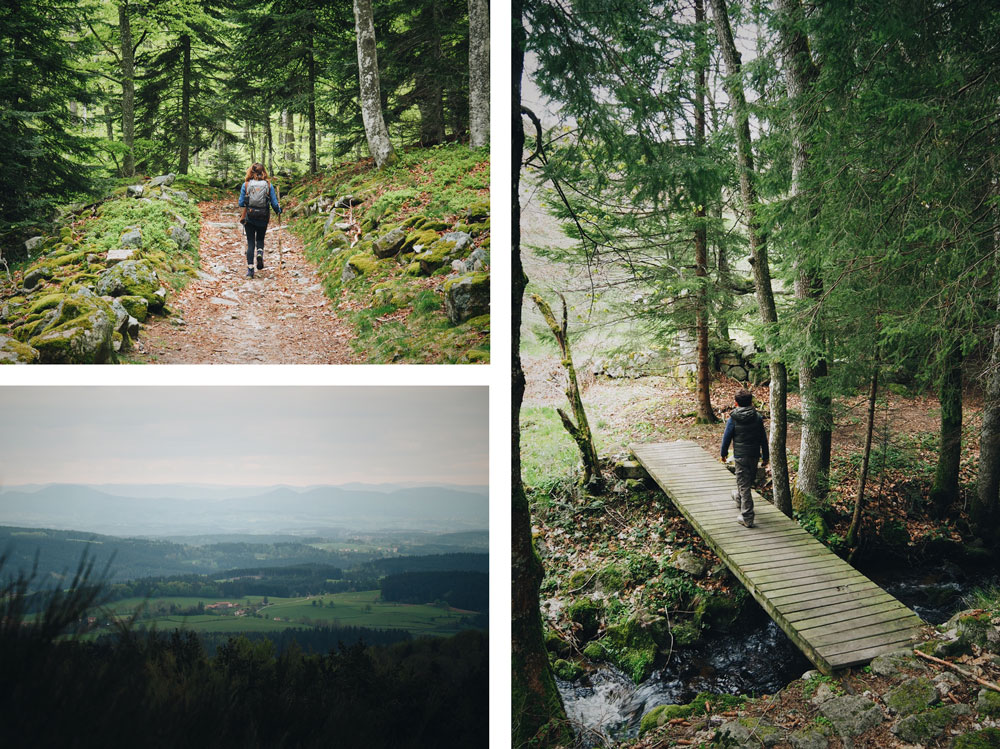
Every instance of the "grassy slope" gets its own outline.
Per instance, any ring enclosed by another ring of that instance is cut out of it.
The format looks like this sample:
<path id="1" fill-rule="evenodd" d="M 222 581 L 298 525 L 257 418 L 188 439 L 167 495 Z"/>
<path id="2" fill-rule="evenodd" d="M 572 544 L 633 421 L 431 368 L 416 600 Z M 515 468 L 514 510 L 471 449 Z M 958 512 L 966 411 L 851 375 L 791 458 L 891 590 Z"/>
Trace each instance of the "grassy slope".
<path id="1" fill-rule="evenodd" d="M 372 362 L 455 363 L 489 361 L 489 315 L 483 315 L 453 327 L 444 312 L 443 294 L 438 288 L 451 268 L 443 268 L 431 277 L 415 276 L 407 267 L 413 256 L 406 252 L 394 260 L 380 262 L 362 277 L 344 282 L 341 274 L 355 251 L 329 246 L 323 235 L 326 212 L 300 217 L 290 225 L 305 241 L 307 255 L 318 267 L 327 294 L 339 303 L 338 312 L 351 321 L 357 336 L 352 345 Z M 398 163 L 379 173 L 367 162 L 344 164 L 322 176 L 302 180 L 287 195 L 305 205 L 323 196 L 334 199 L 350 194 L 364 200 L 353 209 L 352 217 L 364 232 L 354 250 L 362 248 L 367 240 L 419 215 L 433 223 L 437 235 L 455 228 L 469 230 L 462 222 L 469 205 L 489 203 L 489 152 L 457 144 L 403 152 Z M 489 222 L 476 226 L 474 244 L 489 251 Z M 376 298 L 377 289 L 387 290 Z"/>

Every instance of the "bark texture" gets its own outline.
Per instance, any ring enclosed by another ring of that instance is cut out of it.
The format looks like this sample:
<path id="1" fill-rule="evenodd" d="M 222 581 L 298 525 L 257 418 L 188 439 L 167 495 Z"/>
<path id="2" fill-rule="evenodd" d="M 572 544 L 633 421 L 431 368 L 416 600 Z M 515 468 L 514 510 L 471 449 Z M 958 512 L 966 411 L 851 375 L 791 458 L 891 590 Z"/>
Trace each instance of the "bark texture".
<path id="1" fill-rule="evenodd" d="M 780 14 L 779 31 L 789 98 L 791 102 L 792 138 L 792 174 L 790 194 L 793 202 L 799 202 L 803 195 L 803 179 L 809 167 L 809 155 L 806 134 L 813 118 L 813 105 L 808 95 L 818 73 L 811 54 L 807 37 L 801 27 L 803 16 L 800 0 L 779 0 L 778 7 Z M 831 398 L 824 391 L 824 382 L 828 372 L 825 356 L 806 355 L 799 360 L 799 377 L 803 423 L 801 434 L 798 471 L 796 479 L 796 495 L 803 494 L 813 498 L 822 498 L 828 489 L 832 431 Z M 821 297 L 823 289 L 822 280 L 818 273 L 807 268 L 801 247 L 796 249 L 794 261 L 796 272 L 794 291 L 797 299 L 815 301 Z M 822 334 L 810 323 L 806 332 L 809 337 L 809 349 L 824 351 Z"/>
<path id="2" fill-rule="evenodd" d="M 135 172 L 134 137 L 135 109 L 134 53 L 128 2 L 120 2 L 118 8 L 121 45 L 122 91 L 122 126 L 123 142 L 126 147 L 122 170 L 124 176 L 134 176 Z"/>
<path id="3" fill-rule="evenodd" d="M 962 365 L 963 359 L 960 345 L 954 343 L 949 349 L 940 383 L 939 394 L 941 406 L 940 442 L 934 482 L 930 494 L 933 510 L 938 517 L 942 517 L 949 506 L 958 499 L 959 485 L 959 472 L 961 452 L 961 434 L 963 414 L 962 385 Z"/>
<path id="4" fill-rule="evenodd" d="M 714 423 L 718 421 L 711 404 L 710 383 L 711 379 L 709 341 L 708 264 L 706 216 L 706 196 L 701 196 L 696 210 L 697 224 L 694 237 L 695 253 L 695 275 L 700 280 L 695 297 L 696 311 L 696 350 L 697 354 L 696 377 L 697 423 Z M 705 105 L 705 87 L 708 58 L 704 37 L 700 32 L 696 40 L 696 55 L 697 59 L 695 101 L 695 145 L 699 151 L 704 147 L 706 130 Z M 700 28 L 705 22 L 704 0 L 695 0 L 696 21 Z"/>
<path id="5" fill-rule="evenodd" d="M 395 161 L 396 157 L 385 123 L 381 106 L 378 62 L 371 0 L 354 0 L 354 12 L 356 27 L 357 50 L 359 69 L 360 99 L 363 119 L 369 150 L 379 169 Z"/>
<path id="6" fill-rule="evenodd" d="M 185 34 L 180 39 L 182 47 L 182 91 L 181 114 L 180 151 L 178 173 L 187 174 L 189 169 L 190 147 L 190 111 L 191 89 L 191 41 L 190 36 Z"/>
<path id="7" fill-rule="evenodd" d="M 519 353 L 522 302 L 527 281 L 520 258 L 520 237 L 519 180 L 524 138 L 520 99 L 525 35 L 522 18 L 522 0 L 513 0 L 514 26 L 512 36 L 512 175 L 511 208 L 512 212 L 511 357 L 512 386 L 511 409 L 511 484 L 512 590 L 511 613 L 512 741 L 513 747 L 568 745 L 573 739 L 566 722 L 564 709 L 550 668 L 544 641 L 538 598 L 543 569 L 533 545 L 530 510 L 521 479 L 519 414 L 525 387 L 525 380 Z"/>
<path id="8" fill-rule="evenodd" d="M 871 379 L 867 413 L 866 434 L 862 463 L 853 515 L 846 537 L 846 544 L 853 549 L 857 544 L 860 527 L 864 496 L 869 468 L 871 448 L 874 426 L 875 410 L 878 388 L 879 371 L 876 366 Z"/>
<path id="9" fill-rule="evenodd" d="M 560 348 L 563 366 L 567 374 L 566 396 L 570 403 L 576 422 L 561 409 L 556 409 L 564 427 L 576 443 L 580 452 L 584 470 L 581 483 L 586 486 L 593 480 L 600 481 L 602 478 L 596 449 L 584 406 L 571 355 L 568 334 L 568 318 L 566 300 L 561 297 L 563 306 L 561 324 L 556 318 L 550 306 L 541 296 L 534 294 L 532 298 L 553 334 Z"/>
<path id="10" fill-rule="evenodd" d="M 490 114 L 490 46 L 489 0 L 469 0 L 469 99 L 470 115 L 469 119 L 470 147 L 485 147 L 489 142 Z"/>
<path id="11" fill-rule="evenodd" d="M 717 34 L 727 70 L 726 86 L 733 108 L 741 193 L 748 231 L 755 290 L 759 312 L 765 324 L 772 327 L 777 321 L 777 317 L 769 269 L 766 240 L 760 225 L 748 109 L 741 79 L 741 57 L 735 45 L 724 0 L 711 0 Z M 787 424 L 786 406 L 787 396 L 787 372 L 783 362 L 773 360 L 770 365 L 770 434 L 769 438 L 774 505 L 789 517 L 792 513 L 786 450 Z M 768 342 L 767 348 L 769 352 L 773 349 L 773 343 Z"/>
<path id="12" fill-rule="evenodd" d="M 1000 516 L 1000 322 L 994 328 L 992 352 L 985 382 L 978 468 L 979 472 L 976 491 L 971 504 L 970 513 L 973 530 L 981 537 L 997 541 L 1000 537 L 997 526 Z M 1000 295 L 997 304 L 1000 312 Z"/>
<path id="13" fill-rule="evenodd" d="M 315 61 L 311 43 L 307 55 L 307 84 L 308 106 L 309 152 L 309 165 L 310 173 L 316 174 L 319 169 L 318 163 L 317 144 L 316 110 L 315 103 L 316 69 Z M 371 9 L 370 2 L 367 2 L 369 23 L 371 23 Z M 359 59 L 360 57 L 360 40 L 359 42 Z M 354 8 L 357 9 L 357 1 Z"/>

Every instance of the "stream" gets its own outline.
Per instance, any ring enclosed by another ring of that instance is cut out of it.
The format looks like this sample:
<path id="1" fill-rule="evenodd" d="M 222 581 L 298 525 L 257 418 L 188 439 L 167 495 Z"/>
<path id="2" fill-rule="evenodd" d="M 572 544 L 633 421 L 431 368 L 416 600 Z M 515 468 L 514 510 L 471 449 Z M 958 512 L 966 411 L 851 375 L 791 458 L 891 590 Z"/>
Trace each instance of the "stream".
<path id="1" fill-rule="evenodd" d="M 636 736 L 642 715 L 660 704 L 687 704 L 700 692 L 758 695 L 775 693 L 814 667 L 773 621 L 760 612 L 761 624 L 737 634 L 715 636 L 700 646 L 675 652 L 666 664 L 637 686 L 624 674 L 608 664 L 601 664 L 575 682 L 556 681 L 568 715 L 586 746 L 604 746 L 608 740 L 620 740 Z M 945 562 L 922 568 L 862 570 L 872 579 L 930 623 L 938 625 L 963 608 L 962 598 L 974 588 L 1000 584 L 1000 576 L 993 570 L 964 571 L 958 566 Z"/>

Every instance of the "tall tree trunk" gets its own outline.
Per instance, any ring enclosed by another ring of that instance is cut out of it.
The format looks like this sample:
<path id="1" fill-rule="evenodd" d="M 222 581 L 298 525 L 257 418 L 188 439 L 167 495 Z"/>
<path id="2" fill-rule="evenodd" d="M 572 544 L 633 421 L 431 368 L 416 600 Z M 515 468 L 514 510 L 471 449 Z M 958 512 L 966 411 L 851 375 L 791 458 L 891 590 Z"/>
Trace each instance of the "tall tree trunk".
<path id="1" fill-rule="evenodd" d="M 997 525 L 1000 520 L 1000 321 L 994 326 L 992 352 L 986 376 L 981 428 L 977 488 L 970 507 L 970 517 L 973 530 L 981 537 L 995 542 L 1000 536 Z M 998 290 L 997 313 L 1000 314 L 1000 292 Z M 995 245 L 1000 248 L 1000 237 Z"/>
<path id="2" fill-rule="evenodd" d="M 379 73 L 371 0 L 354 0 L 361 108 L 369 151 L 375 160 L 376 166 L 380 169 L 396 160 L 396 156 L 388 134 L 382 111 L 380 94 Z"/>
<path id="3" fill-rule="evenodd" d="M 274 172 L 273 161 L 273 136 L 270 110 L 268 109 L 265 120 L 266 131 L 267 165 L 268 173 L 273 177 Z"/>
<path id="4" fill-rule="evenodd" d="M 310 41 L 307 53 L 307 83 L 308 105 L 309 151 L 309 169 L 312 174 L 318 173 L 317 138 L 315 97 L 316 75 L 316 68 L 313 50 L 315 35 L 310 28 Z"/>
<path id="5" fill-rule="evenodd" d="M 106 130 L 106 137 L 109 141 L 113 139 L 113 117 L 110 105 L 107 103 L 104 104 L 104 110 Z"/>
<path id="6" fill-rule="evenodd" d="M 809 503 L 807 498 L 822 498 L 828 489 L 832 430 L 831 398 L 825 391 L 825 382 L 828 372 L 825 356 L 815 357 L 811 352 L 799 360 L 799 379 L 803 422 L 800 441 L 799 464 L 793 504 L 798 507 Z M 792 133 L 792 163 L 791 198 L 794 203 L 800 203 L 804 194 L 803 179 L 809 167 L 807 132 L 814 115 L 812 102 L 807 98 L 818 73 L 812 58 L 807 37 L 802 27 L 803 15 L 800 0 L 779 0 L 779 31 L 791 109 Z M 816 302 L 822 295 L 822 280 L 817 272 L 810 271 L 800 249 L 793 257 L 796 273 L 794 288 L 796 299 Z M 807 331 L 812 349 L 825 350 L 822 333 L 811 326 Z"/>
<path id="7" fill-rule="evenodd" d="M 442 56 L 440 29 L 441 23 L 439 5 L 434 3 L 422 11 L 430 16 L 428 26 L 432 29 L 430 42 L 433 62 L 431 69 L 422 71 L 417 78 L 417 88 L 419 92 L 418 107 L 420 114 L 420 144 L 424 146 L 437 145 L 444 141 L 445 133 L 443 98 L 443 87 L 440 81 L 439 73 L 442 65 Z"/>
<path id="8" fill-rule="evenodd" d="M 525 387 L 525 380 L 519 353 L 522 303 L 527 281 L 520 257 L 520 230 L 519 181 L 524 142 L 522 117 L 520 112 L 525 36 L 522 17 L 522 0 L 513 0 L 512 67 L 512 173 L 511 208 L 512 212 L 511 357 L 512 386 L 511 405 L 511 527 L 512 549 L 511 591 L 512 743 L 514 747 L 547 746 L 570 742 L 572 738 L 565 719 L 565 712 L 550 667 L 544 642 L 539 603 L 539 590 L 543 575 L 542 565 L 533 545 L 530 509 L 521 478 L 519 415 Z"/>
<path id="9" fill-rule="evenodd" d="M 776 326 L 777 318 L 768 263 L 766 242 L 759 218 L 748 109 L 741 79 L 741 57 L 735 45 L 724 0 L 711 0 L 718 38 L 727 69 L 727 90 L 732 103 L 740 178 L 740 186 L 748 230 L 754 281 L 758 306 L 763 322 L 772 329 Z M 774 505 L 790 517 L 792 513 L 786 454 L 787 420 L 786 408 L 787 392 L 787 372 L 783 362 L 775 360 L 770 363 L 770 451 Z M 768 351 L 773 350 L 773 343 L 768 343 Z"/>
<path id="10" fill-rule="evenodd" d="M 853 549 L 857 543 L 860 526 L 863 502 L 868 473 L 874 424 L 875 410 L 878 389 L 879 367 L 877 361 L 871 380 L 868 404 L 865 445 L 854 510 L 851 523 L 846 536 L 846 545 Z"/>
<path id="11" fill-rule="evenodd" d="M 186 34 L 181 37 L 183 54 L 182 75 L 182 96 L 180 144 L 180 161 L 178 169 L 180 174 L 187 174 L 189 167 L 190 143 L 190 110 L 191 88 L 191 43 L 190 36 Z"/>
<path id="12" fill-rule="evenodd" d="M 122 89 L 122 124 L 123 142 L 126 147 L 122 170 L 124 176 L 134 176 L 135 172 L 134 137 L 134 99 L 135 95 L 134 84 L 134 54 L 128 3 L 127 0 L 120 0 L 118 7 L 121 45 Z"/>
<path id="13" fill-rule="evenodd" d="M 474 148 L 486 146 L 489 142 L 490 116 L 490 45 L 489 0 L 468 0 L 469 22 L 469 120 L 470 146 Z"/>
<path id="14" fill-rule="evenodd" d="M 959 472 L 961 452 L 961 435 L 963 414 L 962 385 L 962 365 L 963 359 L 960 343 L 954 342 L 949 346 L 940 383 L 939 391 L 941 407 L 940 440 L 938 459 L 933 486 L 930 495 L 933 510 L 937 517 L 943 517 L 948 507 L 957 500 L 959 488 Z"/>
<path id="15" fill-rule="evenodd" d="M 711 376 L 709 342 L 709 314 L 707 273 L 708 267 L 706 212 L 707 196 L 699 195 L 696 210 L 697 223 L 694 236 L 695 252 L 695 276 L 699 279 L 695 299 L 697 365 L 696 370 L 696 396 L 697 404 L 696 423 L 714 423 L 718 421 L 711 404 L 710 382 Z M 705 102 L 706 69 L 708 64 L 708 50 L 702 27 L 705 21 L 704 0 L 695 0 L 695 16 L 698 27 L 696 43 L 695 132 L 695 147 L 700 152 L 704 148 L 706 131 Z"/>
<path id="16" fill-rule="evenodd" d="M 283 114 L 283 131 L 282 141 L 284 146 L 283 151 L 283 159 L 287 162 L 295 162 L 294 147 L 294 134 L 293 113 L 289 110 L 285 110 Z"/>

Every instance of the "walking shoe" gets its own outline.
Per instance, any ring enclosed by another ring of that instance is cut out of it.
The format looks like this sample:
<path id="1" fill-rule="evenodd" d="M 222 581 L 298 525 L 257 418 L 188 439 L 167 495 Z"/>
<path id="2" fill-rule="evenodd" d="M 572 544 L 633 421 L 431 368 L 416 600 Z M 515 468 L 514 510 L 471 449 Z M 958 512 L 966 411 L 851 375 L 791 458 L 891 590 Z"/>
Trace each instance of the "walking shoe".
<path id="1" fill-rule="evenodd" d="M 254 278 L 254 269 L 252 266 L 248 266 L 247 273 L 247 278 L 252 279 Z"/>
<path id="2" fill-rule="evenodd" d="M 256 269 L 264 269 L 263 255 L 263 251 L 258 251 L 256 255 Z"/>
<path id="3" fill-rule="evenodd" d="M 747 528 L 753 528 L 754 524 L 752 520 L 748 521 L 744 519 L 742 515 L 737 516 L 737 522 L 741 525 Z"/>

